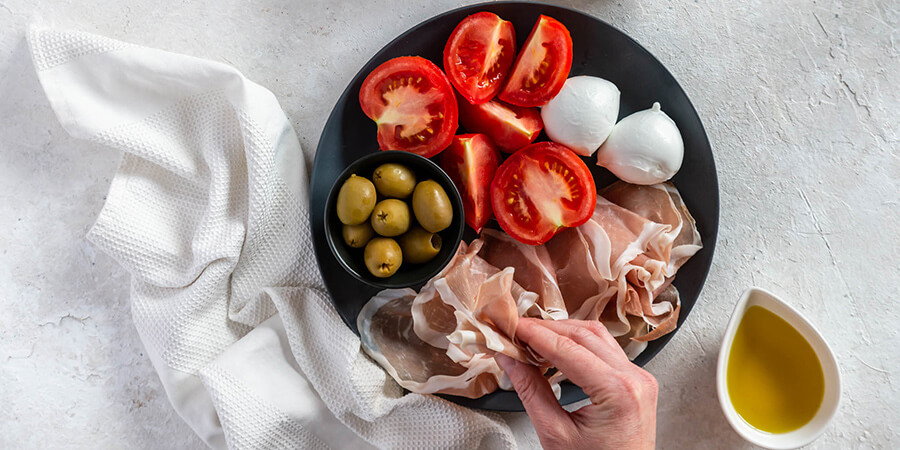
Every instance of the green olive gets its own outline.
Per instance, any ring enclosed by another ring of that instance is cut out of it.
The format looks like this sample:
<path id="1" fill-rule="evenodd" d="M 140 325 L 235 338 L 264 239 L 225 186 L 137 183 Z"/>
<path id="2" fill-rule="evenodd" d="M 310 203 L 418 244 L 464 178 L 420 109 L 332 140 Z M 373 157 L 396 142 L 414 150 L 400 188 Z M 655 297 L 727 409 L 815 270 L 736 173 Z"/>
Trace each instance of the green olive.
<path id="1" fill-rule="evenodd" d="M 371 216 L 371 224 L 375 232 L 382 236 L 391 237 L 400 235 L 404 233 L 409 229 L 410 223 L 410 213 L 408 205 L 403 201 L 395 199 L 387 199 L 381 201 L 376 204 Z"/>
<path id="2" fill-rule="evenodd" d="M 385 278 L 391 276 L 398 270 L 402 263 L 402 254 L 401 249 L 395 240 L 389 238 L 377 237 L 367 243 L 364 252 L 364 258 L 366 266 L 373 275 L 380 278 Z"/>
<path id="3" fill-rule="evenodd" d="M 374 237 L 375 233 L 370 223 L 368 222 L 364 222 L 358 225 L 343 225 L 342 234 L 344 240 L 347 245 L 353 248 L 362 248 Z"/>
<path id="4" fill-rule="evenodd" d="M 336 208 L 338 217 L 343 224 L 350 225 L 357 225 L 366 221 L 369 217 L 375 205 L 377 196 L 375 188 L 372 182 L 365 178 L 356 175 L 352 175 L 343 184 L 338 194 Z"/>
<path id="5" fill-rule="evenodd" d="M 373 181 L 378 193 L 386 197 L 405 199 L 411 195 L 416 185 L 416 178 L 414 173 L 409 169 L 403 165 L 392 163 L 386 163 L 376 168 L 373 174 Z"/>
<path id="6" fill-rule="evenodd" d="M 428 180 L 418 183 L 413 193 L 412 204 L 415 217 L 424 229 L 432 233 L 436 233 L 447 228 L 451 223 L 453 216 L 453 210 L 449 199 L 444 189 L 436 182 L 432 180 Z"/>
<path id="7" fill-rule="evenodd" d="M 430 233 L 419 226 L 415 226 L 399 238 L 399 244 L 406 261 L 415 264 L 425 263 L 435 257 L 440 251 L 442 242 L 441 238 L 438 234 Z"/>

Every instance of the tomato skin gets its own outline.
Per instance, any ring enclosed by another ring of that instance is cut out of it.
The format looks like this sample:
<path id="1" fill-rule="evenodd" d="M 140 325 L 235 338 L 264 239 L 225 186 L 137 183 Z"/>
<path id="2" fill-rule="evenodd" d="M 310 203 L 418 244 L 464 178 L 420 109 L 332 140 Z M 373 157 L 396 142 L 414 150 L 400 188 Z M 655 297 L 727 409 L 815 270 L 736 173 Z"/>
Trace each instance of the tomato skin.
<path id="1" fill-rule="evenodd" d="M 570 71 L 573 57 L 573 43 L 568 29 L 560 22 L 548 16 L 541 15 L 519 53 L 505 84 L 498 97 L 505 102 L 519 106 L 543 106 L 559 93 Z"/>
<path id="2" fill-rule="evenodd" d="M 458 127 L 458 107 L 453 88 L 442 70 L 429 60 L 414 56 L 394 58 L 382 63 L 368 75 L 362 84 L 359 95 L 360 104 L 364 113 L 376 122 L 378 129 L 377 139 L 381 150 L 404 150 L 427 157 L 434 156 L 449 146 Z"/>
<path id="3" fill-rule="evenodd" d="M 596 206 L 597 193 L 594 180 L 586 164 L 573 152 L 562 145 L 551 142 L 539 142 L 528 146 L 512 154 L 498 169 L 491 184 L 491 200 L 494 214 L 502 229 L 518 241 L 532 245 L 537 245 L 546 242 L 562 229 L 579 226 L 590 218 Z"/>
<path id="4" fill-rule="evenodd" d="M 483 134 L 465 134 L 455 136 L 451 146 L 440 154 L 440 166 L 449 176 L 459 191 L 463 201 L 465 222 L 479 234 L 492 215 L 492 210 L 490 196 L 490 187 L 496 171 L 500 164 L 500 154 L 487 136 Z"/>
<path id="5" fill-rule="evenodd" d="M 501 88 L 516 54 L 515 30 L 511 22 L 505 21 L 495 14 L 485 11 L 470 15 L 460 22 L 451 34 L 444 48 L 443 57 L 445 71 L 452 84 L 465 99 L 474 104 L 486 102 L 495 96 Z"/>
<path id="6" fill-rule="evenodd" d="M 483 133 L 489 136 L 499 149 L 507 153 L 511 153 L 524 147 L 535 140 L 543 128 L 543 122 L 538 108 L 529 108 L 510 105 L 496 99 L 477 105 L 473 105 L 461 97 L 458 102 L 460 122 L 468 132 Z"/>

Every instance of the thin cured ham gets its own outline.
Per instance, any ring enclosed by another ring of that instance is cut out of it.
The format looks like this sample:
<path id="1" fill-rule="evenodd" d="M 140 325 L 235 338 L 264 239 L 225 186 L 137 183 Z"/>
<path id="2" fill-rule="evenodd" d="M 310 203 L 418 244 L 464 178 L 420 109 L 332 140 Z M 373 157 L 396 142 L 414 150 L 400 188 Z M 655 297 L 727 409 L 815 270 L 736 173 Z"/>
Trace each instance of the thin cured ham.
<path id="1" fill-rule="evenodd" d="M 419 339 L 413 329 L 412 303 L 417 294 L 411 289 L 383 290 L 366 304 L 356 319 L 364 350 L 377 362 L 404 388 L 416 393 L 442 393 L 476 398 L 496 390 L 500 374 L 500 370 L 493 358 L 484 354 L 476 355 L 464 365 L 453 361 L 444 350 L 433 346 Z"/>
<path id="2" fill-rule="evenodd" d="M 535 246 L 522 243 L 516 240 L 507 234 L 497 230 L 485 229 L 481 235 L 484 245 L 479 255 L 488 262 L 497 267 L 512 267 L 514 271 L 514 281 L 524 289 L 537 294 L 537 304 L 533 305 L 534 310 L 521 311 L 519 315 L 534 317 L 551 318 L 557 320 L 568 318 L 568 312 L 556 278 L 556 273 L 546 247 L 542 245 Z"/>
<path id="3" fill-rule="evenodd" d="M 418 393 L 445 393 L 476 398 L 509 383 L 493 358 L 499 352 L 526 363 L 547 367 L 545 361 L 514 338 L 519 317 L 536 317 L 551 321 L 568 318 L 602 321 L 632 360 L 652 341 L 675 329 L 680 309 L 679 293 L 671 283 L 679 267 L 702 247 L 696 226 L 674 185 L 668 183 L 641 187 L 619 181 L 601 191 L 592 217 L 580 227 L 563 230 L 544 245 L 533 246 L 521 243 L 501 232 L 487 229 L 469 245 L 462 243 L 451 263 L 417 293 L 409 289 L 384 291 L 367 303 L 358 319 L 364 349 L 403 387 Z M 554 383 L 564 378 L 558 371 L 549 379 Z"/>
<path id="4" fill-rule="evenodd" d="M 500 270 L 476 257 L 482 243 L 476 239 L 470 247 L 462 242 L 451 262 L 436 276 L 427 283 L 416 297 L 412 305 L 412 312 L 415 317 L 414 330 L 422 340 L 436 347 L 446 349 L 450 343 L 446 337 L 456 329 L 456 323 L 453 307 L 442 299 L 441 292 L 450 293 L 456 297 L 474 297 L 483 281 Z"/>
<path id="5" fill-rule="evenodd" d="M 703 247 L 695 222 L 676 187 L 670 182 L 648 186 L 633 185 L 621 181 L 608 186 L 599 194 L 606 199 L 655 223 L 668 225 L 672 228 L 667 233 L 667 237 L 672 239 L 671 243 L 662 240 L 662 244 L 670 245 L 671 253 L 661 256 L 669 262 L 668 270 L 672 274 L 692 256 Z"/>
<path id="6" fill-rule="evenodd" d="M 507 279 L 497 277 L 502 271 L 478 255 L 485 242 L 477 238 L 469 245 L 462 243 L 453 259 L 440 273 L 427 283 L 413 301 L 411 309 L 414 320 L 414 331 L 424 341 L 435 347 L 446 349 L 458 360 L 462 360 L 461 349 L 471 343 L 467 340 L 461 340 L 471 335 L 467 333 L 456 334 L 454 343 L 450 338 L 457 329 L 473 324 L 488 336 L 480 338 L 491 345 L 492 351 L 500 351 L 515 356 L 522 350 L 505 336 L 513 335 L 505 331 L 515 330 L 518 318 L 537 302 L 537 294 L 527 291 L 512 280 L 512 270 L 506 275 Z"/>
<path id="7" fill-rule="evenodd" d="M 629 316 L 640 316 L 654 330 L 639 338 L 644 341 L 655 339 L 674 330 L 680 308 L 680 301 L 677 290 L 669 286 L 679 267 L 702 247 L 695 223 L 676 188 L 670 183 L 647 186 L 632 185 L 620 181 L 602 190 L 594 216 L 580 228 L 599 251 L 595 251 L 596 261 L 602 261 L 607 255 L 604 248 L 609 248 L 609 273 L 617 284 L 615 299 L 605 309 L 615 311 L 615 316 L 605 311 L 601 319 L 614 336 L 626 335 L 633 329 Z M 596 318 L 588 315 L 587 320 Z"/>
<path id="8" fill-rule="evenodd" d="M 521 311 L 528 311 L 536 302 L 538 295 L 526 290 L 513 281 L 514 268 L 499 269 L 477 255 L 485 242 L 477 239 L 467 246 L 464 242 L 450 263 L 418 293 L 409 289 L 382 291 L 365 305 L 357 319 L 364 350 L 385 368 L 404 388 L 421 393 L 444 393 L 475 398 L 496 389 L 501 380 L 501 371 L 492 356 L 498 352 L 532 364 L 547 365 L 513 338 Z"/>
<path id="9" fill-rule="evenodd" d="M 514 289 L 513 268 L 506 268 L 485 280 L 474 302 L 469 306 L 460 305 L 455 298 L 446 297 L 453 307 L 457 325 L 456 330 L 447 337 L 450 342 L 448 353 L 453 360 L 466 361 L 481 354 L 489 354 L 502 353 L 515 359 L 539 365 L 544 363 L 516 341 L 514 337 L 519 317 L 517 305 L 514 296 L 517 291 L 522 295 L 527 295 L 525 291 Z"/>
<path id="10" fill-rule="evenodd" d="M 565 230 L 559 233 L 552 239 L 545 244 L 552 262 L 569 317 L 575 319 L 596 319 L 608 301 L 615 292 L 615 285 L 600 272 L 594 257 L 589 242 L 579 227 Z"/>

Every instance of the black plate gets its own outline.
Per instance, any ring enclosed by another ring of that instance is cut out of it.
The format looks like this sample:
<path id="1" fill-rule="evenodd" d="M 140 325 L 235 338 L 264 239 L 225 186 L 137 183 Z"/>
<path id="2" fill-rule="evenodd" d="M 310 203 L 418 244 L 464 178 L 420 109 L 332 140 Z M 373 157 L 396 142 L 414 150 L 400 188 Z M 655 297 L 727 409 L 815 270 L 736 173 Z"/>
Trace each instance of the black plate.
<path id="1" fill-rule="evenodd" d="M 711 264 L 717 233 L 719 210 L 717 177 L 712 152 L 701 121 L 687 96 L 672 76 L 658 60 L 636 42 L 620 31 L 600 20 L 575 10 L 551 5 L 517 2 L 497 2 L 469 6 L 443 13 L 412 28 L 384 47 L 359 71 L 336 104 L 325 126 L 318 145 L 311 182 L 310 219 L 316 254 L 325 283 L 337 310 L 347 325 L 357 334 L 356 317 L 362 307 L 378 290 L 355 279 L 339 265 L 326 244 L 324 221 L 326 198 L 333 183 L 346 166 L 364 155 L 378 150 L 375 124 L 363 114 L 358 102 L 359 89 L 366 75 L 386 60 L 400 56 L 417 55 L 430 59 L 442 68 L 442 49 L 454 27 L 465 17 L 479 11 L 490 11 L 514 23 L 519 49 L 541 13 L 552 16 L 568 28 L 573 39 L 574 53 L 570 76 L 593 75 L 612 81 L 621 91 L 620 118 L 660 102 L 664 111 L 676 122 L 683 136 L 686 151 L 682 167 L 673 180 L 697 223 L 704 247 L 678 271 L 674 284 L 680 291 L 682 304 L 678 330 L 689 314 L 700 292 Z M 466 406 L 491 410 L 522 411 L 522 405 L 515 392 L 498 391 L 477 399 L 449 396 L 444 398 Z M 643 366 L 667 344 L 675 333 L 671 333 L 650 343 L 634 362 Z M 575 385 L 564 382 L 560 402 L 566 404 L 585 399 L 586 395 Z M 616 180 L 609 172 L 595 165 L 595 157 L 585 159 L 592 170 L 599 188 Z M 538 140 L 547 140 L 543 134 Z"/>

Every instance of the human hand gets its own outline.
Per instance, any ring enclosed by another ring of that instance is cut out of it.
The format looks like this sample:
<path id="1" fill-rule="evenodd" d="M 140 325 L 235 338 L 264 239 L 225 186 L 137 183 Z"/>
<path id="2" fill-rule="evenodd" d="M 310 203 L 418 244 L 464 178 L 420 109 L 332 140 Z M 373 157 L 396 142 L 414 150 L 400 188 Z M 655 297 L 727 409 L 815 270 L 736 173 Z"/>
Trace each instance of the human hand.
<path id="1" fill-rule="evenodd" d="M 537 367 L 520 362 L 501 354 L 496 355 L 497 361 L 508 375 L 533 423 L 542 445 L 546 449 L 646 449 L 655 447 L 656 411 L 658 385 L 652 375 L 630 362 L 624 352 L 602 323 L 595 321 L 566 320 L 556 321 L 521 318 L 515 334 L 520 340 L 549 361 L 590 397 L 592 403 L 570 414 L 561 407 L 550 386 Z"/>

